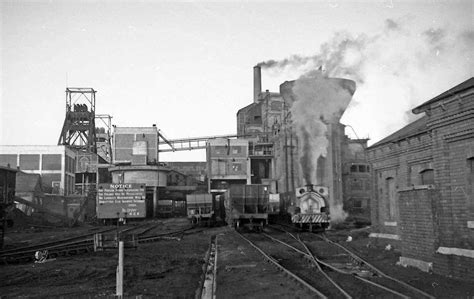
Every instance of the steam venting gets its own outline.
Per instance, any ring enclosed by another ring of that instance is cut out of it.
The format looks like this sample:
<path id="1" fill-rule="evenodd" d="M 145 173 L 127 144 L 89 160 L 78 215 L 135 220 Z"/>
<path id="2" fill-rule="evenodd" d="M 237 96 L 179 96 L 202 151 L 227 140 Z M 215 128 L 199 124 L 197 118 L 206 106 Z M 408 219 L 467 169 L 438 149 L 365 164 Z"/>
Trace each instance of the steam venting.
<path id="1" fill-rule="evenodd" d="M 300 163 L 305 183 L 306 184 L 324 184 L 317 181 L 316 173 L 319 157 L 326 157 L 329 142 L 327 136 L 328 124 L 338 122 L 343 112 L 349 103 L 356 86 L 347 83 L 351 81 L 325 77 L 320 71 L 315 71 L 307 74 L 296 80 L 292 90 L 295 97 L 295 101 L 291 108 L 292 118 L 297 136 L 300 143 L 299 152 Z M 329 196 L 330 203 L 331 219 L 334 221 L 342 221 L 347 216 L 342 209 L 342 199 Z"/>
<path id="2" fill-rule="evenodd" d="M 356 81 L 358 87 L 350 106 L 344 115 L 342 121 L 352 126 L 360 137 L 370 136 L 372 142 L 377 141 L 410 122 L 416 117 L 410 111 L 414 107 L 472 76 L 473 63 L 474 31 L 470 28 L 459 30 L 448 26 L 427 28 L 416 31 L 411 28 L 418 28 L 413 25 L 414 18 L 405 17 L 397 20 L 387 19 L 377 34 L 372 35 L 338 32 L 312 56 L 293 55 L 285 59 L 264 61 L 258 64 L 262 69 L 278 70 L 278 73 L 299 74 L 302 78 L 311 76 L 312 72 L 321 67 L 325 76 L 346 78 Z"/>

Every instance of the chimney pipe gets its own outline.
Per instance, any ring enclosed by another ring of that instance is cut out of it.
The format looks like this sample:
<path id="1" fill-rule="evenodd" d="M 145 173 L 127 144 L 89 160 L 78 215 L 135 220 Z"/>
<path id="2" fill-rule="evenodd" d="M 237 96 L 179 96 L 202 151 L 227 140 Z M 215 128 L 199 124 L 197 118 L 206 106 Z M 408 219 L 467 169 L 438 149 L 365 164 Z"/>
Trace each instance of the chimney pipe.
<path id="1" fill-rule="evenodd" d="M 261 73 L 261 67 L 257 65 L 258 66 L 254 66 L 254 102 L 257 102 L 259 94 L 260 94 L 262 90 Z"/>

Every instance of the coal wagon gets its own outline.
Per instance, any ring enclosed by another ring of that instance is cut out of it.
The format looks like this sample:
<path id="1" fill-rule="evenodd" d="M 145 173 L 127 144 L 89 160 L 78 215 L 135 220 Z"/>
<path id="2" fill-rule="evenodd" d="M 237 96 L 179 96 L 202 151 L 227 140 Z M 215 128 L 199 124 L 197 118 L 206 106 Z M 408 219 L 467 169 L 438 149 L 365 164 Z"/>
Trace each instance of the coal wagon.
<path id="1" fill-rule="evenodd" d="M 225 201 L 226 221 L 229 225 L 238 229 L 242 227 L 246 227 L 252 230 L 262 230 L 263 228 L 268 222 L 269 194 L 267 185 L 256 184 L 254 185 L 231 185 L 225 194 Z"/>
<path id="2" fill-rule="evenodd" d="M 190 222 L 194 224 L 204 224 L 209 225 L 213 223 L 216 217 L 215 212 L 214 202 L 212 194 L 187 194 L 186 197 L 187 217 Z"/>

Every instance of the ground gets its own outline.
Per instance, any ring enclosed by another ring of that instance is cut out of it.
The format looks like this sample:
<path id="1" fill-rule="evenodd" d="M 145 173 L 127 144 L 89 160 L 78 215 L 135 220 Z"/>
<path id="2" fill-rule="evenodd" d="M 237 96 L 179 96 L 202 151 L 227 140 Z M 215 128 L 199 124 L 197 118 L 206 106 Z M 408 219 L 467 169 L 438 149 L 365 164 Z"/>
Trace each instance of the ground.
<path id="1" fill-rule="evenodd" d="M 172 239 L 139 245 L 138 249 L 125 249 L 125 279 L 124 292 L 127 297 L 141 296 L 145 298 L 161 297 L 170 298 L 194 298 L 202 278 L 206 255 L 212 235 L 218 235 L 217 298 L 273 298 L 277 296 L 283 298 L 309 298 L 308 294 L 269 264 L 263 260 L 257 252 L 244 242 L 229 227 L 215 227 L 196 234 L 184 235 L 180 240 Z M 0 298 L 25 297 L 45 298 L 58 297 L 68 298 L 75 297 L 108 297 L 115 294 L 115 274 L 118 257 L 116 250 L 92 253 L 68 257 L 62 257 L 42 264 L 0 265 Z M 347 228 L 339 231 L 330 231 L 326 234 L 332 239 L 337 240 L 354 249 L 360 255 L 373 263 L 388 274 L 395 276 L 439 298 L 466 298 L 474 296 L 474 286 L 472 282 L 454 280 L 432 274 L 422 272 L 413 268 L 404 268 L 396 265 L 400 254 L 395 245 L 389 250 L 385 250 L 386 244 L 368 237 L 371 228 L 352 230 Z M 53 239 L 52 236 L 79 233 L 80 229 L 49 229 L 41 231 L 23 228 L 19 230 L 12 230 L 7 235 L 8 246 L 25 246 L 27 240 L 31 243 Z M 185 223 L 186 219 L 171 219 L 164 221 L 163 230 L 170 230 Z M 353 237 L 351 242 L 345 242 L 349 235 Z"/>

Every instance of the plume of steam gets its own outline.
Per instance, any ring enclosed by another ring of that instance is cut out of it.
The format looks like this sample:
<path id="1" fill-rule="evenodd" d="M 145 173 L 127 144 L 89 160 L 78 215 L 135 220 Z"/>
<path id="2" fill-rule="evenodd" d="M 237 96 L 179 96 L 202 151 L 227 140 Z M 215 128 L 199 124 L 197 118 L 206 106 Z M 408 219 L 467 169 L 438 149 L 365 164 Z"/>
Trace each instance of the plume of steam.
<path id="1" fill-rule="evenodd" d="M 295 100 L 291 107 L 291 113 L 294 126 L 300 144 L 299 151 L 300 164 L 306 184 L 324 184 L 316 180 L 316 173 L 319 157 L 326 157 L 329 142 L 327 136 L 327 124 L 338 122 L 342 114 L 348 105 L 355 90 L 354 82 L 347 80 L 324 77 L 321 71 L 315 71 L 307 74 L 295 81 L 292 90 Z M 330 209 L 333 220 L 343 220 L 347 216 L 342 209 L 342 202 L 337 202 L 336 198 L 330 196 Z"/>
<path id="2" fill-rule="evenodd" d="M 473 64 L 474 33 L 471 28 L 456 32 L 452 27 L 425 28 L 414 32 L 413 19 L 403 18 L 399 20 L 387 19 L 377 34 L 372 35 L 343 32 L 336 33 L 331 40 L 322 45 L 317 53 L 311 56 L 294 55 L 280 61 L 272 60 L 259 63 L 261 67 L 290 72 L 295 70 L 304 77 L 323 65 L 326 76 L 347 78 L 357 81 L 358 88 L 353 101 L 344 115 L 343 122 L 352 125 L 361 137 L 370 135 L 372 141 L 377 141 L 415 118 L 410 112 L 412 108 L 472 76 Z"/>
<path id="3" fill-rule="evenodd" d="M 317 161 L 320 156 L 326 157 L 328 143 L 327 136 L 327 124 L 332 123 L 336 123 L 340 118 L 350 101 L 355 88 L 349 84 L 344 80 L 325 77 L 320 71 L 315 71 L 307 74 L 296 80 L 292 89 L 296 101 L 291 105 L 291 112 L 297 136 L 302 145 L 299 154 L 301 167 L 306 184 L 315 184 L 323 182 L 316 182 L 316 177 Z"/>
<path id="4" fill-rule="evenodd" d="M 341 203 L 332 203 L 330 206 L 331 219 L 331 223 L 333 224 L 342 222 L 347 218 L 348 214 L 343 209 L 343 204 Z"/>

